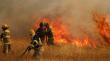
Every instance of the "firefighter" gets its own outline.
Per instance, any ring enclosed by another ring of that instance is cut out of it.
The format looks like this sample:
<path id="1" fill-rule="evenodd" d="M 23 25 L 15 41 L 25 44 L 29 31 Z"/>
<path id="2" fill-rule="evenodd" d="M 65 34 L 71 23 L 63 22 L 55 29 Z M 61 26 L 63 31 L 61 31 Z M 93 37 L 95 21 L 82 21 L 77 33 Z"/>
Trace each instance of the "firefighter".
<path id="1" fill-rule="evenodd" d="M 32 40 L 30 44 L 27 48 L 23 53 L 21 56 L 22 56 L 27 53 L 30 54 L 28 53 L 32 50 L 34 50 L 33 58 L 39 59 L 41 54 L 42 44 L 41 40 L 39 39 L 41 38 L 34 38 L 35 36 L 35 32 L 32 28 L 30 31 L 30 34 L 29 35 L 31 36 L 31 40 Z"/>
<path id="2" fill-rule="evenodd" d="M 44 46 L 47 45 L 54 45 L 53 41 L 54 39 L 53 38 L 53 34 L 50 27 L 49 28 L 49 24 L 45 22 L 41 22 L 39 25 L 39 27 L 34 33 L 34 30 L 31 30 L 31 34 L 30 34 L 32 38 L 30 39 L 32 39 L 31 44 L 25 51 L 25 52 L 21 55 L 23 55 L 27 52 L 26 51 L 31 51 L 29 50 L 34 49 L 34 52 L 33 57 L 38 59 L 38 57 L 39 59 L 41 55 L 44 50 Z"/>
<path id="3" fill-rule="evenodd" d="M 3 44 L 3 53 L 8 54 L 10 52 L 11 48 L 10 37 L 10 33 L 9 26 L 7 24 L 3 24 L 5 25 L 2 25 L 2 32 L 0 36 L 1 40 Z"/>
<path id="4" fill-rule="evenodd" d="M 38 29 L 36 30 L 35 34 L 34 39 L 39 38 L 40 38 L 43 44 L 51 45 L 55 45 L 54 44 L 53 40 L 54 42 L 53 34 L 51 28 L 50 28 L 48 23 L 44 22 L 41 22 Z"/>
<path id="5" fill-rule="evenodd" d="M 33 40 L 31 42 L 30 49 L 34 49 L 33 59 L 34 58 L 39 58 L 41 54 L 42 43 L 40 39 L 39 38 L 35 39 L 34 36 L 35 38 L 35 32 L 32 28 L 30 31 L 31 40 Z"/>
<path id="6" fill-rule="evenodd" d="M 41 22 L 39 25 L 39 27 L 36 31 L 35 34 L 32 39 L 34 39 L 32 41 L 33 47 L 35 47 L 34 51 L 35 49 L 35 51 L 33 56 L 36 57 L 40 57 L 41 54 L 44 50 L 45 45 L 54 45 L 54 41 L 53 43 L 54 37 L 53 39 L 53 34 L 50 27 L 49 28 L 49 24 L 45 22 Z"/>

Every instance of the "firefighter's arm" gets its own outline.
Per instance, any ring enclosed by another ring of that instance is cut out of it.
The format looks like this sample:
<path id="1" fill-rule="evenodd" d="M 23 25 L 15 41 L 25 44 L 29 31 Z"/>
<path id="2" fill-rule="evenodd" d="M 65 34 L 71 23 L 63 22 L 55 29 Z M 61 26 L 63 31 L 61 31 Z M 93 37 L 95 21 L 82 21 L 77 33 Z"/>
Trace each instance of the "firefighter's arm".
<path id="1" fill-rule="evenodd" d="M 1 33 L 0 38 L 0 39 L 3 38 L 3 33 Z"/>
<path id="2" fill-rule="evenodd" d="M 30 45 L 30 47 L 34 48 L 36 43 L 38 46 L 38 41 L 37 40 L 33 40 Z"/>
<path id="3" fill-rule="evenodd" d="M 0 41 L 3 42 L 3 32 L 0 36 Z"/>
<path id="4" fill-rule="evenodd" d="M 31 44 L 29 46 L 33 48 L 34 48 L 34 43 L 32 41 Z"/>
<path id="5" fill-rule="evenodd" d="M 43 44 L 40 38 L 39 39 L 39 46 L 42 46 Z"/>
<path id="6" fill-rule="evenodd" d="M 54 40 L 53 33 L 51 29 L 49 29 L 48 32 L 47 36 L 48 34 L 48 42 L 50 45 L 54 45 Z"/>

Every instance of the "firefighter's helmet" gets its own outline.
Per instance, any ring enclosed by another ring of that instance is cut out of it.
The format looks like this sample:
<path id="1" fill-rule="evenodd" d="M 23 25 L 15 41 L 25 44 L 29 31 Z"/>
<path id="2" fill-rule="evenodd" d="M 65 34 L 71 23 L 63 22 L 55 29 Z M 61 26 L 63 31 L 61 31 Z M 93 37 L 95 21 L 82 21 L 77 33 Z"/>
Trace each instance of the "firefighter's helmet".
<path id="1" fill-rule="evenodd" d="M 33 36 L 35 35 L 35 33 L 34 29 L 30 29 L 30 35 Z"/>
<path id="2" fill-rule="evenodd" d="M 41 22 L 40 25 L 40 27 L 46 26 L 48 24 L 45 22 Z"/>
<path id="3" fill-rule="evenodd" d="M 4 24 L 3 26 L 2 24 L 2 29 L 5 30 L 9 28 L 10 27 L 6 24 Z"/>

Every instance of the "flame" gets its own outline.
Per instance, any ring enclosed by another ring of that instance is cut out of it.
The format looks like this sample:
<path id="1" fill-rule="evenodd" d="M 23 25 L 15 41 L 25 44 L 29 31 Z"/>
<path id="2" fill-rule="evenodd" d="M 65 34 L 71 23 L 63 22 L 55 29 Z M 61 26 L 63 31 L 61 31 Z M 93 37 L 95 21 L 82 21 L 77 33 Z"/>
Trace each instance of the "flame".
<path id="1" fill-rule="evenodd" d="M 107 15 L 96 13 L 94 13 L 93 16 L 93 20 L 96 22 L 97 26 L 97 30 L 98 32 L 106 42 L 110 44 L 110 28 L 108 23 L 107 22 Z"/>
<path id="2" fill-rule="evenodd" d="M 57 19 L 53 20 L 49 18 L 44 17 L 42 18 L 41 18 L 37 20 L 36 21 L 33 28 L 36 30 L 36 27 L 37 29 L 39 25 L 38 24 L 43 21 L 46 22 L 48 22 L 50 26 L 52 29 L 54 36 L 54 43 L 57 44 L 71 44 L 75 45 L 79 47 L 89 46 L 92 47 L 96 47 L 95 43 L 94 43 L 90 40 L 88 36 L 87 36 L 83 39 L 82 40 L 79 38 L 77 38 L 73 37 L 73 36 L 70 32 L 68 28 L 69 28 L 69 26 L 65 24 L 62 22 L 61 23 L 61 19 L 59 16 Z"/>
<path id="3" fill-rule="evenodd" d="M 84 39 L 78 39 L 80 38 L 74 39 L 74 40 L 73 44 L 79 47 L 86 47 L 87 46 L 96 48 L 96 44 L 94 42 L 93 43 L 91 39 L 90 41 L 90 37 L 89 39 L 87 35 Z"/>

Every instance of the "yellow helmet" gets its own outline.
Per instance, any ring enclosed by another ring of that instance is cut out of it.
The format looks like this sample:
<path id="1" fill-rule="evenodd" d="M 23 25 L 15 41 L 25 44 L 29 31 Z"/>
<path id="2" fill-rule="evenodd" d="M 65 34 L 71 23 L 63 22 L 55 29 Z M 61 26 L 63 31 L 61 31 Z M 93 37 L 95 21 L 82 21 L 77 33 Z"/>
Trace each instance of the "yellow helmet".
<path id="1" fill-rule="evenodd" d="M 32 29 L 30 29 L 30 35 L 33 36 L 35 35 L 35 31 Z"/>
<path id="2" fill-rule="evenodd" d="M 10 27 L 6 24 L 5 24 L 3 25 L 2 26 L 3 31 L 4 30 L 9 28 Z"/>

